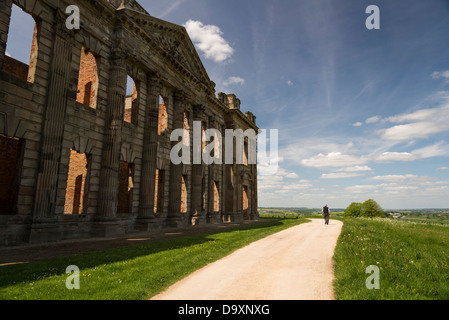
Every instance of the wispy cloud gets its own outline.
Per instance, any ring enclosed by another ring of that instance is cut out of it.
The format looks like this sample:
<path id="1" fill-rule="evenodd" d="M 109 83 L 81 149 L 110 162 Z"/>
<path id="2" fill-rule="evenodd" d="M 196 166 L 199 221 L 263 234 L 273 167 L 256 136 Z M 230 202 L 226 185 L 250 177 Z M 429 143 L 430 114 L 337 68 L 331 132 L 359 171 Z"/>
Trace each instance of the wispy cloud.
<path id="1" fill-rule="evenodd" d="M 234 76 L 231 76 L 223 82 L 224 87 L 225 86 L 234 85 L 234 84 L 239 85 L 243 85 L 245 84 L 245 80 L 243 78 Z"/>
<path id="2" fill-rule="evenodd" d="M 346 167 L 364 164 L 367 163 L 368 159 L 362 156 L 362 157 L 344 154 L 340 152 L 332 152 L 325 155 L 321 153 L 308 159 L 302 160 L 302 164 L 307 167 L 323 168 L 328 167 Z"/>
<path id="3" fill-rule="evenodd" d="M 227 60 L 232 57 L 234 50 L 224 38 L 222 37 L 223 33 L 218 26 L 212 25 L 204 25 L 201 21 L 188 20 L 184 25 L 192 40 L 199 50 L 202 51 L 207 59 L 211 59 L 217 62 L 223 62 Z"/>
<path id="4" fill-rule="evenodd" d="M 376 123 L 381 120 L 381 117 L 379 116 L 374 116 L 369 118 L 365 121 L 367 124 Z"/>
<path id="5" fill-rule="evenodd" d="M 334 172 L 336 173 L 323 174 L 321 175 L 321 179 L 338 179 L 351 178 L 366 175 L 362 173 L 338 172 Z"/>
<path id="6" fill-rule="evenodd" d="M 402 125 L 395 126 L 387 129 L 379 130 L 378 133 L 380 133 L 383 139 L 401 141 L 415 139 L 422 139 L 427 138 L 431 135 L 449 130 L 449 123 L 439 123 L 427 121 L 419 122 Z"/>
<path id="7" fill-rule="evenodd" d="M 166 8 L 162 13 L 158 15 L 158 18 L 163 19 L 167 16 L 172 12 L 178 8 L 185 0 L 178 0 L 167 6 L 166 7 Z"/>
<path id="8" fill-rule="evenodd" d="M 431 77 L 434 79 L 440 79 L 442 78 L 446 80 L 447 81 L 449 81 L 449 70 L 445 70 L 447 71 L 439 71 L 432 73 Z"/>
<path id="9" fill-rule="evenodd" d="M 399 123 L 406 123 L 404 124 L 399 124 L 386 129 L 382 129 L 378 131 L 382 138 L 388 140 L 393 140 L 402 141 L 406 140 L 427 138 L 432 135 L 446 131 L 449 131 L 449 103 L 447 97 L 444 97 L 441 107 L 431 108 L 427 108 L 408 113 L 392 116 L 385 119 L 384 122 Z"/>
<path id="10" fill-rule="evenodd" d="M 417 156 L 407 152 L 385 152 L 375 157 L 375 161 L 381 162 L 402 161 L 413 161 L 417 159 Z"/>

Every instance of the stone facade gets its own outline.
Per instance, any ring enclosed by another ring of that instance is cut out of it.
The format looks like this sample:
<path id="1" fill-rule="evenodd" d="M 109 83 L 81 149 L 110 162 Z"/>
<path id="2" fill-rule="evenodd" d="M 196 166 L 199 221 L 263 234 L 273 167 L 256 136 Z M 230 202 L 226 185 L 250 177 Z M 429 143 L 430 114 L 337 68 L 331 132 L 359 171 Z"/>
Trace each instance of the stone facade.
<path id="1" fill-rule="evenodd" d="M 212 164 L 175 164 L 170 161 L 170 151 L 177 142 L 170 141 L 170 133 L 177 127 L 191 133 L 195 121 L 201 121 L 202 130 L 210 128 L 218 129 L 223 135 L 226 129 L 258 130 L 253 113 L 240 111 L 240 102 L 236 95 L 215 94 L 215 85 L 209 78 L 184 27 L 154 18 L 134 0 L 1 0 L 0 8 L 0 246 L 57 241 L 67 239 L 114 236 L 127 233 L 216 222 L 231 222 L 257 218 L 257 166 L 253 164 L 223 164 Z M 12 5 L 28 13 L 36 21 L 28 66 L 6 55 Z M 70 5 L 78 5 L 81 15 L 81 29 L 66 29 L 65 8 Z M 193 134 L 183 137 L 191 147 Z"/>

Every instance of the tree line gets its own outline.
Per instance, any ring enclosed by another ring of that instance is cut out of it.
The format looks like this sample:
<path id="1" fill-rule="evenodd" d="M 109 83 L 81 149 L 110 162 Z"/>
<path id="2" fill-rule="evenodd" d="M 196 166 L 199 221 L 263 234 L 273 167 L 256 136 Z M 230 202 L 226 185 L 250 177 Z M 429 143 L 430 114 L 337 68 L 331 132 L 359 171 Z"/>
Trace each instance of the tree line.
<path id="1" fill-rule="evenodd" d="M 378 217 L 386 217 L 385 213 L 381 206 L 373 199 L 369 199 L 362 203 L 356 202 L 351 203 L 344 211 L 344 217 L 367 217 L 371 218 Z"/>

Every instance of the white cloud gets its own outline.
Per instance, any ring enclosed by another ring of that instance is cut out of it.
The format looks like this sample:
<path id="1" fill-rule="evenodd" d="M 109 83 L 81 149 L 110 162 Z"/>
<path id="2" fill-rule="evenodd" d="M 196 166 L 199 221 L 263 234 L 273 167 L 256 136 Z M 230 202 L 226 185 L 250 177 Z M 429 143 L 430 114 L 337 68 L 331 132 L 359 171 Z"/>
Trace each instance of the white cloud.
<path id="1" fill-rule="evenodd" d="M 307 167 L 323 168 L 324 167 L 345 167 L 354 166 L 367 163 L 367 159 L 363 157 L 359 157 L 355 156 L 342 154 L 341 152 L 332 152 L 326 155 L 321 153 L 308 159 L 305 159 L 300 162 Z"/>
<path id="2" fill-rule="evenodd" d="M 439 107 L 423 109 L 408 113 L 389 117 L 384 120 L 385 122 L 400 123 L 406 123 L 378 131 L 382 138 L 388 140 L 402 141 L 407 140 L 421 138 L 427 138 L 431 135 L 449 130 L 449 105 L 447 97 L 444 94 L 440 99 L 444 98 L 443 105 Z"/>
<path id="3" fill-rule="evenodd" d="M 408 175 L 390 175 L 376 176 L 371 178 L 372 180 L 391 181 L 404 181 L 404 180 L 417 178 L 418 176 L 410 174 L 406 174 Z"/>
<path id="4" fill-rule="evenodd" d="M 401 185 L 408 184 L 408 185 L 412 184 L 423 185 L 433 185 L 437 184 L 436 178 L 428 176 L 419 176 L 411 174 L 408 174 L 404 175 L 389 175 L 377 176 L 370 178 L 370 179 L 374 180 L 401 183 Z"/>
<path id="5" fill-rule="evenodd" d="M 323 174 L 321 175 L 321 179 L 337 179 L 350 178 L 354 177 L 363 176 L 364 174 L 359 173 L 341 172 L 334 172 L 336 173 Z"/>
<path id="6" fill-rule="evenodd" d="M 354 122 L 356 123 L 352 124 L 352 126 L 357 127 L 359 127 L 363 125 L 363 123 L 361 122 Z"/>
<path id="7" fill-rule="evenodd" d="M 404 125 L 400 125 L 378 131 L 381 135 L 383 139 L 401 141 L 419 138 L 427 138 L 431 135 L 449 130 L 449 123 L 439 123 L 433 122 L 427 121 L 429 122 L 418 122 Z"/>
<path id="8" fill-rule="evenodd" d="M 231 76 L 233 77 L 230 77 L 226 80 L 223 83 L 224 86 L 227 86 L 235 84 L 239 85 L 243 85 L 245 84 L 245 80 L 243 78 L 239 77 Z"/>
<path id="9" fill-rule="evenodd" d="M 288 82 L 287 80 L 287 83 L 289 86 L 293 86 L 293 82 L 289 80 Z"/>
<path id="10" fill-rule="evenodd" d="M 356 185 L 354 186 L 350 186 L 345 188 L 344 190 L 345 192 L 354 193 L 360 193 L 371 192 L 379 187 L 375 185 Z"/>
<path id="11" fill-rule="evenodd" d="M 410 153 L 404 152 L 401 153 L 397 152 L 385 152 L 380 155 L 376 157 L 375 156 L 375 161 L 383 162 L 396 161 L 413 161 L 417 159 L 418 158 L 414 155 Z"/>
<path id="12" fill-rule="evenodd" d="M 372 169 L 370 167 L 366 166 L 361 166 L 357 165 L 355 166 L 344 168 L 338 170 L 336 171 L 351 172 L 356 172 L 367 171 L 371 171 Z"/>
<path id="13" fill-rule="evenodd" d="M 443 118 L 447 120 L 449 116 L 449 105 L 445 105 L 440 107 L 417 110 L 417 111 L 405 114 L 393 116 L 386 119 L 386 121 L 398 123 L 401 123 L 409 121 L 439 121 Z"/>
<path id="14" fill-rule="evenodd" d="M 377 123 L 381 118 L 379 116 L 376 116 L 368 118 L 365 122 L 368 124 L 373 123 Z"/>
<path id="15" fill-rule="evenodd" d="M 449 167 L 441 167 L 436 170 L 449 170 Z"/>
<path id="16" fill-rule="evenodd" d="M 440 142 L 438 143 L 412 151 L 413 154 L 422 159 L 426 158 L 442 156 L 448 156 L 449 154 L 449 145 L 445 144 L 443 143 L 445 142 Z"/>
<path id="17" fill-rule="evenodd" d="M 198 49 L 202 51 L 207 59 L 211 59 L 217 62 L 221 62 L 225 61 L 230 58 L 234 54 L 234 50 L 222 36 L 223 33 L 221 32 L 220 28 L 214 25 L 204 25 L 201 21 L 188 20 L 184 25 L 192 41 L 194 42 Z"/>
<path id="18" fill-rule="evenodd" d="M 445 81 L 449 80 L 449 70 L 444 71 L 436 72 L 432 73 L 431 77 L 435 79 L 438 79 L 443 78 L 447 80 Z"/>

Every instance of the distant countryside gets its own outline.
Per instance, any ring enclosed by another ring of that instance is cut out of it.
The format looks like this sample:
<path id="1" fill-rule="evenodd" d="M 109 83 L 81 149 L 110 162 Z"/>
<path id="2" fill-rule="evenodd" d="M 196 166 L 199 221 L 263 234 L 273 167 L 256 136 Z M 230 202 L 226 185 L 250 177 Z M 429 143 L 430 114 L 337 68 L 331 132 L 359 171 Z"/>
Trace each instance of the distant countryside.
<path id="1" fill-rule="evenodd" d="M 386 217 L 394 219 L 404 219 L 404 221 L 427 222 L 449 224 L 449 209 L 430 209 L 409 209 L 393 210 L 385 209 L 384 212 Z M 287 208 L 277 207 L 263 207 L 259 209 L 260 218 L 299 218 L 304 217 L 309 218 L 315 216 L 322 216 L 321 208 L 309 208 L 305 207 L 293 208 L 285 207 Z M 341 219 L 344 215 L 345 208 L 332 208 L 331 216 L 335 218 L 341 217 Z"/>

